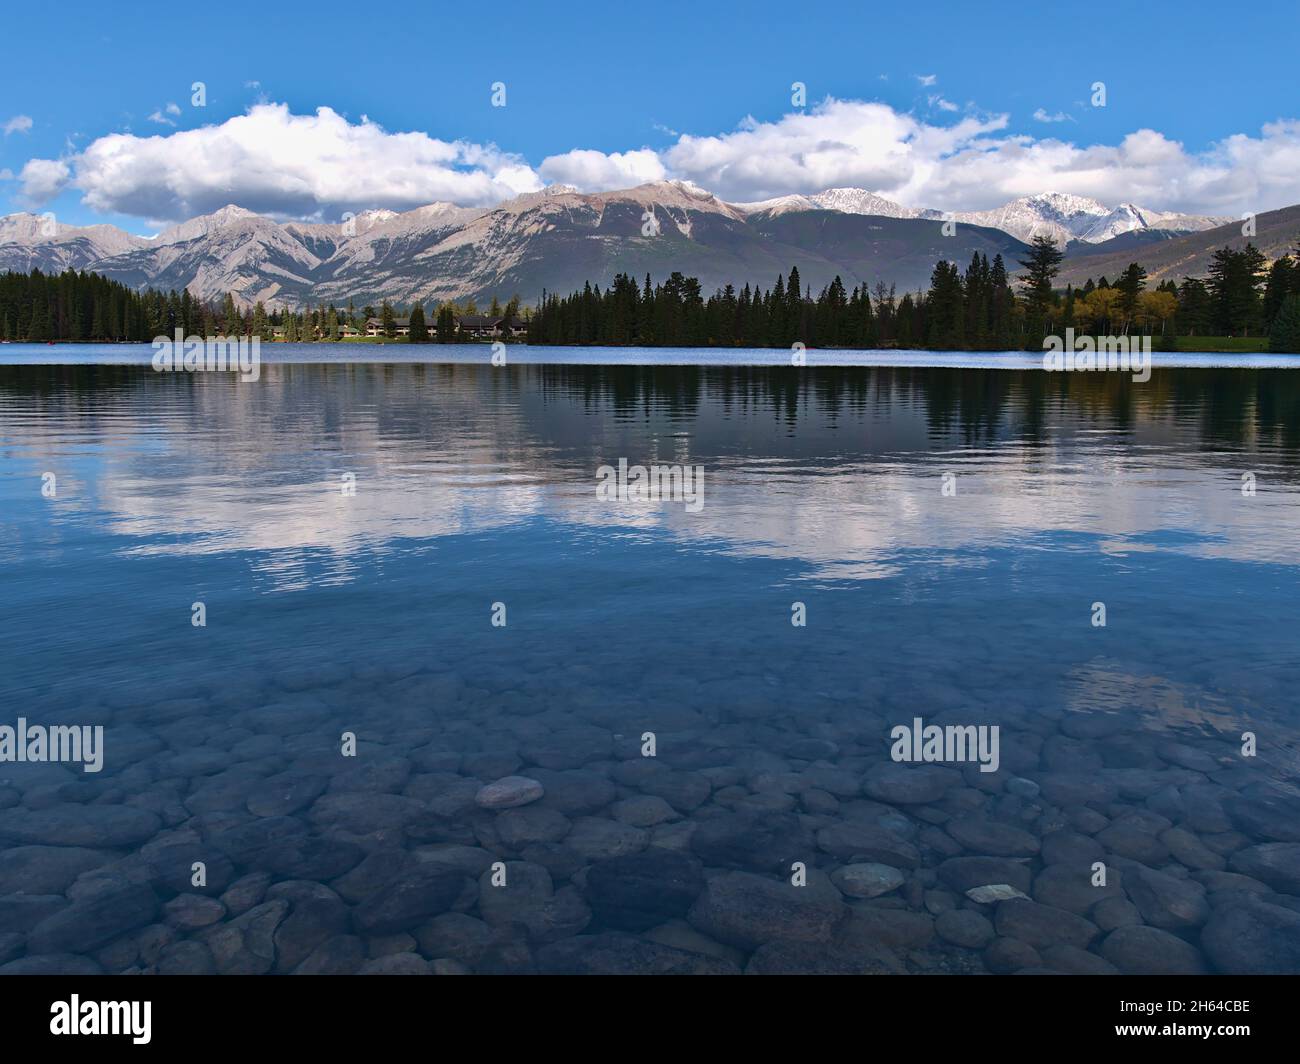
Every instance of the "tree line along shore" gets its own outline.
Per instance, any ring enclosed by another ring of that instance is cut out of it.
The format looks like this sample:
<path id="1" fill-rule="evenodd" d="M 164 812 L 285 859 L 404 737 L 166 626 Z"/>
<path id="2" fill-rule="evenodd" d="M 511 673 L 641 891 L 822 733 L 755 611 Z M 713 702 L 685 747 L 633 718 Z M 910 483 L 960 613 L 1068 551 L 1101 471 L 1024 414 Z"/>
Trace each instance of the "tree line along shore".
<path id="1" fill-rule="evenodd" d="M 1117 277 L 1058 289 L 1055 283 L 1064 254 L 1049 237 L 1033 240 L 1019 277 L 1013 279 L 1001 257 L 975 254 L 964 269 L 950 261 L 937 262 L 927 291 L 898 293 L 893 286 L 860 284 L 848 289 L 838 276 L 814 295 L 794 267 L 768 287 L 727 285 L 706 296 L 698 279 L 675 272 L 659 283 L 619 273 L 606 289 L 590 283 L 570 294 L 544 293 L 535 307 L 523 308 L 517 295 L 503 305 L 494 297 L 485 315 L 472 300 L 402 308 L 385 301 L 378 307 L 332 304 L 295 310 L 240 306 L 230 293 L 219 304 L 200 300 L 185 292 L 139 291 L 90 272 L 0 274 L 0 340 L 11 342 L 148 342 L 160 335 L 255 336 L 266 342 L 370 342 L 444 343 L 499 339 L 541 345 L 774 348 L 917 348 L 941 350 L 1042 350 L 1044 338 L 1073 329 L 1077 336 L 1150 336 L 1155 349 L 1300 352 L 1300 249 L 1271 263 L 1254 246 L 1216 251 L 1205 277 L 1149 284 L 1146 270 L 1135 261 Z"/>

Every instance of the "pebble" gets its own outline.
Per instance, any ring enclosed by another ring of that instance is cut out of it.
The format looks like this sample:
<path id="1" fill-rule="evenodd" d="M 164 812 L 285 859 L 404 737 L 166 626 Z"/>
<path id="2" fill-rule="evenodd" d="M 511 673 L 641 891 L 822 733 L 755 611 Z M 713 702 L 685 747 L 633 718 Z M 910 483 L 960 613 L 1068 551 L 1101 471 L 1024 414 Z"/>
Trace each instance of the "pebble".
<path id="1" fill-rule="evenodd" d="M 859 863 L 836 868 L 830 875 L 831 880 L 840 891 L 846 895 L 857 898 L 872 898 L 892 892 L 902 886 L 906 878 L 903 872 L 891 866 L 877 863 Z"/>
<path id="2" fill-rule="evenodd" d="M 437 865 L 415 863 L 387 886 L 367 898 L 352 911 L 352 918 L 358 930 L 364 935 L 384 935 L 402 931 L 449 909 L 460 895 L 464 879 L 460 874 Z"/>
<path id="3" fill-rule="evenodd" d="M 408 953 L 398 953 L 366 961 L 357 970 L 357 974 L 366 975 L 432 975 L 429 962 L 414 954 Z"/>
<path id="4" fill-rule="evenodd" d="M 995 918 L 995 925 L 999 935 L 1018 939 L 1036 947 L 1043 947 L 1057 943 L 1063 943 L 1085 949 L 1100 931 L 1095 925 L 1075 914 L 1024 899 L 1013 899 L 998 903 Z"/>
<path id="5" fill-rule="evenodd" d="M 934 928 L 937 935 L 944 940 L 958 946 L 973 949 L 981 949 L 993 940 L 995 932 L 993 923 L 980 913 L 965 909 L 954 909 L 939 914 L 935 919 Z"/>
<path id="6" fill-rule="evenodd" d="M 274 932 L 291 908 L 287 900 L 280 899 L 263 903 L 231 921 L 221 923 L 203 933 L 202 940 L 211 951 L 215 969 L 218 974 L 265 974 L 271 971 L 275 962 Z"/>
<path id="7" fill-rule="evenodd" d="M 1263 899 L 1251 898 L 1241 903 L 1216 908 L 1201 934 L 1201 943 L 1215 970 L 1227 974 L 1295 975 L 1300 969 L 1300 912 L 1268 903 Z"/>
<path id="8" fill-rule="evenodd" d="M 981 857 L 956 857 L 943 861 L 937 868 L 939 878 L 954 890 L 965 893 L 973 888 L 993 884 L 1008 884 L 1027 896 L 1033 877 L 1030 867 L 1026 863 L 1010 859 Z"/>
<path id="9" fill-rule="evenodd" d="M 1127 894 L 1146 922 L 1155 927 L 1172 930 L 1198 927 L 1207 920 L 1210 910 L 1204 888 L 1197 882 L 1176 878 L 1166 873 L 1138 865 L 1125 866 L 1124 881 Z"/>
<path id="10" fill-rule="evenodd" d="M 517 851 L 536 843 L 554 843 L 564 838 L 572 830 L 572 823 L 566 816 L 554 810 L 531 805 L 523 808 L 508 808 L 498 814 L 494 823 L 497 834 L 502 843 L 511 849 Z"/>
<path id="11" fill-rule="evenodd" d="M 699 932 L 683 919 L 674 919 L 647 930 L 642 934 L 646 939 L 677 949 L 698 953 L 733 964 L 740 968 L 747 962 L 745 952 L 718 942 Z"/>
<path id="12" fill-rule="evenodd" d="M 684 917 L 705 886 L 702 864 L 696 857 L 652 846 L 643 852 L 614 858 L 592 865 L 586 877 L 585 896 L 596 920 L 606 927 L 629 931 L 642 931 L 675 918 Z"/>
<path id="13" fill-rule="evenodd" d="M 908 869 L 916 868 L 922 861 L 918 848 L 898 835 L 884 828 L 852 821 L 838 821 L 819 830 L 816 837 L 817 847 L 840 860 L 860 860 Z"/>
<path id="14" fill-rule="evenodd" d="M 970 900 L 980 904 L 990 904 L 1019 898 L 1029 900 L 1029 896 L 1009 884 L 988 884 L 969 889 L 965 893 Z"/>
<path id="15" fill-rule="evenodd" d="M 221 901 L 196 894 L 181 894 L 164 905 L 165 920 L 173 926 L 183 931 L 195 930 L 216 923 L 226 915 L 227 909 Z"/>
<path id="16" fill-rule="evenodd" d="M 1041 794 L 1041 788 L 1036 782 L 1022 777 L 1014 777 L 1006 782 L 1005 789 L 1012 794 L 1030 800 L 1036 799 Z"/>
<path id="17" fill-rule="evenodd" d="M 550 873 L 542 866 L 522 861 L 512 861 L 505 864 L 505 881 L 502 885 L 494 869 L 484 872 L 478 883 L 478 908 L 485 922 L 491 927 L 524 926 L 531 941 L 549 942 L 579 934 L 591 921 L 591 909 L 572 886 L 556 891 Z"/>
<path id="18" fill-rule="evenodd" d="M 940 801 L 949 788 L 960 782 L 959 776 L 950 769 L 929 765 L 915 765 L 887 762 L 873 767 L 864 779 L 862 785 L 863 793 L 876 800 L 896 805 L 929 804 Z"/>
<path id="19" fill-rule="evenodd" d="M 968 851 L 975 854 L 1012 857 L 1027 857 L 1037 855 L 1040 849 L 1039 839 L 1023 828 L 978 817 L 957 819 L 944 826 L 947 833 Z"/>
<path id="20" fill-rule="evenodd" d="M 1038 951 L 1027 943 L 1013 938 L 997 938 L 984 950 L 983 959 L 988 969 L 996 974 L 1006 974 L 1042 966 L 1042 959 Z"/>
<path id="21" fill-rule="evenodd" d="M 83 873 L 99 868 L 113 860 L 113 854 L 101 850 L 70 846 L 24 845 L 0 850 L 0 895 L 20 893 L 29 894 L 62 894 Z"/>
<path id="22" fill-rule="evenodd" d="M 1100 954 L 1124 974 L 1192 975 L 1205 973 L 1206 967 L 1200 951 L 1186 941 L 1166 931 L 1146 926 L 1125 926 L 1111 932 L 1101 943 Z"/>
<path id="23" fill-rule="evenodd" d="M 1276 842 L 1251 846 L 1234 853 L 1229 860 L 1229 865 L 1233 871 L 1257 879 L 1281 893 L 1300 896 L 1300 843 Z"/>
<path id="24" fill-rule="evenodd" d="M 546 794 L 542 783 L 535 779 L 521 776 L 508 776 L 484 786 L 476 792 L 475 801 L 479 807 L 489 809 L 502 809 L 522 806 L 541 799 Z"/>
<path id="25" fill-rule="evenodd" d="M 597 861 L 640 851 L 649 844 L 649 834 L 646 830 L 599 817 L 583 817 L 575 821 L 572 830 L 565 839 L 565 845 L 589 861 Z"/>
<path id="26" fill-rule="evenodd" d="M 704 890 L 689 911 L 687 919 L 698 931 L 715 940 L 746 950 L 752 950 L 769 941 L 784 940 L 827 942 L 850 913 L 838 890 L 820 873 L 810 869 L 806 886 L 795 886 L 787 879 L 776 879 L 741 871 L 721 872 L 709 879 Z"/>
<path id="27" fill-rule="evenodd" d="M 636 827 L 647 828 L 668 821 L 678 819 L 679 815 L 667 801 L 655 795 L 642 795 L 621 800 L 610 806 L 610 813 L 619 821 Z"/>
<path id="28" fill-rule="evenodd" d="M 708 867 L 766 872 L 778 872 L 788 870 L 793 861 L 808 860 L 813 850 L 812 841 L 797 815 L 790 813 L 764 813 L 744 811 L 729 813 L 702 821 L 690 838 L 691 851 Z"/>
<path id="29" fill-rule="evenodd" d="M 153 813 L 123 805 L 95 805 L 66 804 L 39 810 L 12 809 L 0 811 L 0 841 L 8 840 L 14 843 L 84 848 L 136 846 L 154 837 L 162 826 L 160 818 Z"/>
<path id="30" fill-rule="evenodd" d="M 158 912 L 158 902 L 153 890 L 145 885 L 129 885 L 122 888 L 103 892 L 87 899 L 77 901 L 40 921 L 29 931 L 27 948 L 32 954 L 75 952 L 89 952 L 119 936 L 150 923 Z"/>
<path id="31" fill-rule="evenodd" d="M 612 932 L 593 936 L 581 935 L 544 947 L 537 954 L 537 969 L 546 974 L 578 975 L 671 974 L 698 975 L 740 974 L 740 969 L 732 963 L 698 953 L 675 949 L 634 935 Z"/>

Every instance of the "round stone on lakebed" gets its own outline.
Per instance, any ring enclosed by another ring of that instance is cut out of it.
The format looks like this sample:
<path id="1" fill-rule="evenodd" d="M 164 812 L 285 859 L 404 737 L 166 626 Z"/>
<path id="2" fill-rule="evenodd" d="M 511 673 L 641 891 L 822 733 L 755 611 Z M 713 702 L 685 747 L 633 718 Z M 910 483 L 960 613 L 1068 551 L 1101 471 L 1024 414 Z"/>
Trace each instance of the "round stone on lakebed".
<path id="1" fill-rule="evenodd" d="M 1229 974 L 1268 974 L 1293 975 L 1300 970 L 1300 913 L 1259 899 L 1251 898 L 1217 908 L 1201 933 L 1202 944 L 1216 970 Z"/>
<path id="2" fill-rule="evenodd" d="M 590 866 L 586 880 L 586 898 L 597 921 L 604 926 L 629 931 L 644 931 L 677 917 L 684 917 L 705 886 L 701 861 L 685 854 L 651 846 L 643 852 L 616 857 Z"/>
<path id="3" fill-rule="evenodd" d="M 886 894 L 902 886 L 905 880 L 905 874 L 898 869 L 888 865 L 873 862 L 848 865 L 834 870 L 830 875 L 831 880 L 840 891 L 846 895 L 857 898 L 871 898 Z"/>
<path id="4" fill-rule="evenodd" d="M 1125 974 L 1193 975 L 1205 973 L 1206 967 L 1200 952 L 1188 942 L 1166 931 L 1146 926 L 1124 926 L 1110 933 L 1099 947 L 1101 955 Z"/>
<path id="5" fill-rule="evenodd" d="M 940 913 L 935 920 L 935 930 L 939 937 L 948 942 L 961 947 L 976 949 L 982 948 L 991 942 L 995 934 L 993 925 L 984 915 L 967 909 L 957 909 Z"/>
<path id="6" fill-rule="evenodd" d="M 153 812 L 124 805 L 85 805 L 69 803 L 38 810 L 15 808 L 0 813 L 0 842 L 85 848 L 137 846 L 156 835 L 162 826 L 161 819 Z"/>
<path id="7" fill-rule="evenodd" d="M 1300 843 L 1265 843 L 1238 851 L 1230 857 L 1229 865 L 1232 871 L 1257 879 L 1281 893 L 1300 895 Z"/>
<path id="8" fill-rule="evenodd" d="M 937 870 L 940 879 L 955 890 L 963 893 L 981 886 L 995 884 L 1008 884 L 1024 894 L 1030 890 L 1033 876 L 1028 864 L 1015 860 L 985 856 L 964 856 L 951 858 L 941 863 Z"/>
<path id="9" fill-rule="evenodd" d="M 499 809 L 518 807 L 541 799 L 545 793 L 543 785 L 537 780 L 521 776 L 508 776 L 486 785 L 479 790 L 475 798 L 476 804 L 482 808 Z"/>
<path id="10" fill-rule="evenodd" d="M 1300 797 L 1264 788 L 1250 788 L 1240 797 L 1233 797 L 1224 802 L 1224 808 L 1236 826 L 1251 837 L 1284 842 L 1300 842 Z"/>
<path id="11" fill-rule="evenodd" d="M 911 765 L 892 762 L 875 766 L 868 772 L 863 784 L 863 792 L 871 798 L 890 804 L 926 804 L 939 801 L 951 786 L 960 783 L 960 778 L 951 770 L 929 765 Z"/>
<path id="12" fill-rule="evenodd" d="M 823 875 L 810 870 L 807 885 L 795 887 L 787 878 L 773 879 L 747 872 L 734 871 L 714 875 L 689 911 L 688 920 L 697 929 L 714 940 L 746 950 L 753 950 L 768 942 L 778 940 L 825 943 L 831 940 L 837 928 L 850 912 L 839 893 Z"/>
<path id="13" fill-rule="evenodd" d="M 1034 835 L 1016 826 L 979 817 L 969 817 L 951 821 L 944 825 L 946 832 L 965 849 L 972 854 L 1011 857 L 1031 857 L 1039 852 L 1040 842 Z"/>
<path id="14" fill-rule="evenodd" d="M 708 867 L 771 872 L 787 870 L 793 861 L 806 860 L 811 849 L 811 842 L 798 816 L 788 813 L 771 813 L 740 812 L 727 814 L 702 821 L 691 837 L 692 852 Z"/>
<path id="15" fill-rule="evenodd" d="M 1085 949 L 1099 932 L 1096 925 L 1072 913 L 1025 899 L 1012 899 L 998 904 L 995 920 L 996 929 L 1000 936 L 1018 939 L 1038 948 L 1060 943 Z"/>

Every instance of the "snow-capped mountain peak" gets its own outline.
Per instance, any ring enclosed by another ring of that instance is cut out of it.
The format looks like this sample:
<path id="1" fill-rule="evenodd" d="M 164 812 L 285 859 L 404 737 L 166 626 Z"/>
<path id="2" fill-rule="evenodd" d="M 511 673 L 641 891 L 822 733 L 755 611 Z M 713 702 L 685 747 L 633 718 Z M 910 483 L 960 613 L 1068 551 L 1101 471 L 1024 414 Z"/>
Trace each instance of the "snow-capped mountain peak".
<path id="1" fill-rule="evenodd" d="M 748 203 L 728 203 L 690 181 L 664 180 L 622 190 L 584 193 L 555 184 L 490 207 L 461 207 L 440 201 L 402 212 L 382 208 L 363 211 L 353 218 L 326 223 L 279 222 L 233 204 L 171 227 L 151 240 L 105 225 L 81 227 L 56 224 L 48 217 L 21 213 L 0 219 L 0 269 L 90 269 L 138 288 L 187 289 L 202 299 L 217 300 L 232 292 L 240 303 L 296 306 L 306 302 L 389 299 L 398 302 L 490 294 L 536 296 L 542 289 L 565 291 L 621 270 L 696 269 L 709 284 L 751 279 L 796 252 L 812 276 L 824 259 L 826 275 L 923 285 L 932 268 L 934 231 L 921 223 L 951 217 L 960 223 L 953 248 L 1016 255 L 1033 236 L 1049 235 L 1063 245 L 1076 241 L 1098 243 L 1135 230 L 1161 229 L 1188 232 L 1211 228 L 1229 220 L 1154 211 L 1126 202 L 1112 209 L 1092 198 L 1053 192 L 1023 197 L 992 209 L 951 214 L 904 205 L 867 189 L 842 187 Z M 879 246 L 859 221 L 835 221 L 836 214 L 894 219 L 889 244 Z M 675 242 L 667 251 L 646 238 L 642 228 L 648 210 Z M 821 213 L 817 226 L 767 226 L 774 215 Z"/>

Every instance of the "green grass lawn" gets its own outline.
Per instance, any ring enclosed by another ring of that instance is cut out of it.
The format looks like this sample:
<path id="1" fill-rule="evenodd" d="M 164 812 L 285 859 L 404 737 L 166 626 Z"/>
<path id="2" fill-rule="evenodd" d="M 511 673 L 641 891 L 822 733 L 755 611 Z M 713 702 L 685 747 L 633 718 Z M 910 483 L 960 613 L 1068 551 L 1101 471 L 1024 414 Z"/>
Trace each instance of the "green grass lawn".
<path id="1" fill-rule="evenodd" d="M 1267 353 L 1269 341 L 1267 337 L 1199 337 L 1177 337 L 1178 350 L 1185 352 L 1226 353 Z"/>

